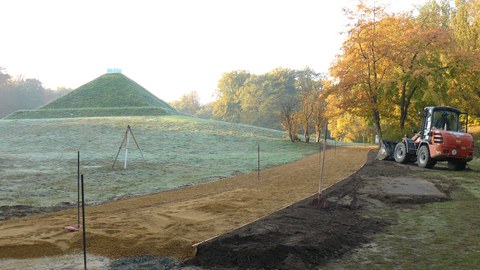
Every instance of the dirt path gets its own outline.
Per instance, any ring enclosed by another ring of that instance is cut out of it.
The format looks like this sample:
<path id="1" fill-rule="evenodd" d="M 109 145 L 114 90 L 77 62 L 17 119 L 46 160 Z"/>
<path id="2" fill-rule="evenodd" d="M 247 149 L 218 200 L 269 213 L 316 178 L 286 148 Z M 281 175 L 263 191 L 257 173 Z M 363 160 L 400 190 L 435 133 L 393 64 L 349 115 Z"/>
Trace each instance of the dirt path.
<path id="1" fill-rule="evenodd" d="M 88 253 L 113 258 L 150 254 L 160 256 L 172 256 L 179 259 L 184 259 L 193 256 L 193 244 L 232 230 L 300 200 L 318 191 L 319 171 L 319 155 L 314 155 L 299 161 L 261 171 L 259 182 L 256 173 L 237 176 L 224 180 L 151 195 L 122 200 L 95 206 L 89 206 L 86 210 Z M 62 228 L 76 223 L 76 209 L 18 219 L 9 220 L 0 222 L 0 258 L 29 258 L 64 254 L 82 251 L 81 232 L 68 233 Z M 369 147 L 340 147 L 335 150 L 327 150 L 324 177 L 325 187 L 357 171 L 365 163 Z"/>

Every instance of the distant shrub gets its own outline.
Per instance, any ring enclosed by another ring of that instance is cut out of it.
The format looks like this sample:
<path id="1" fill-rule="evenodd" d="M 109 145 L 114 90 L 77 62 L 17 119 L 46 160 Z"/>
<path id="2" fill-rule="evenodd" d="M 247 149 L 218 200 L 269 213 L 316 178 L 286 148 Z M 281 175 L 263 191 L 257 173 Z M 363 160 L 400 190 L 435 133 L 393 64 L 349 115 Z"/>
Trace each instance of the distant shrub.
<path id="1" fill-rule="evenodd" d="M 413 131 L 415 128 L 411 126 L 401 129 L 397 126 L 393 125 L 388 126 L 386 125 L 382 127 L 383 131 L 383 139 L 386 140 L 392 140 L 397 141 L 401 140 L 406 134 L 409 138 L 413 136 Z"/>

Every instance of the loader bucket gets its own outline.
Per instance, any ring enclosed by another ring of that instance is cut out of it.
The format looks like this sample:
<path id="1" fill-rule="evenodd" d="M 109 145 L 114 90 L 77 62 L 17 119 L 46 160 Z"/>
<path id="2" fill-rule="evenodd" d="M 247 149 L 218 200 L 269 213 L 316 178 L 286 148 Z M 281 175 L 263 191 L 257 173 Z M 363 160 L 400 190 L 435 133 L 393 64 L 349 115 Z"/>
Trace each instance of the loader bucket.
<path id="1" fill-rule="evenodd" d="M 380 148 L 378 151 L 378 153 L 376 159 L 381 160 L 394 160 L 394 153 L 395 147 L 398 142 L 396 141 L 388 141 L 382 140 L 380 143 Z"/>

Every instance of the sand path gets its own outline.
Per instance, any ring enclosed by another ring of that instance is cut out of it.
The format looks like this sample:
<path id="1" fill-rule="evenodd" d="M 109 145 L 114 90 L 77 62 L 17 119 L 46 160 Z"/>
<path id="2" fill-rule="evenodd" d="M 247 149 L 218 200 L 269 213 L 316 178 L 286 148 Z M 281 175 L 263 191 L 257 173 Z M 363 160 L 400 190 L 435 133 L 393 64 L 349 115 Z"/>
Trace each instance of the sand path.
<path id="1" fill-rule="evenodd" d="M 302 199 L 317 192 L 320 171 L 319 155 L 316 154 L 295 162 L 262 170 L 258 182 L 256 173 L 241 175 L 220 181 L 197 185 L 175 190 L 86 207 L 87 250 L 91 254 L 115 258 L 149 254 L 161 256 L 171 256 L 182 260 L 193 255 L 193 244 L 232 230 Z M 63 211 L 0 222 L 0 258 L 31 258 L 80 252 L 82 248 L 81 232 L 66 233 L 63 227 L 76 223 L 76 209 Z M 324 175 L 324 187 L 330 185 L 346 177 L 356 171 L 365 163 L 370 147 L 340 147 L 327 151 Z"/>

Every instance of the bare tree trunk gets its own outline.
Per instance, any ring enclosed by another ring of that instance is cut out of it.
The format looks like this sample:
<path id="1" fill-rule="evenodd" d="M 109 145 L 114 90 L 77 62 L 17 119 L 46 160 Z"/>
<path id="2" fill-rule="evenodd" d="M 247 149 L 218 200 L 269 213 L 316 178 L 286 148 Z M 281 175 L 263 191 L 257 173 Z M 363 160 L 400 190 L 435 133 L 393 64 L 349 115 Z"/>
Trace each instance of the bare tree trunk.
<path id="1" fill-rule="evenodd" d="M 289 138 L 291 142 L 295 142 L 298 138 L 296 134 L 294 133 L 295 125 L 295 121 L 293 118 L 293 108 L 290 103 L 282 106 L 282 112 L 281 110 L 282 116 L 282 124 L 285 130 L 288 132 Z"/>
<path id="2" fill-rule="evenodd" d="M 305 142 L 308 143 L 310 142 L 310 135 L 308 131 L 306 131 L 305 133 L 304 131 Z"/>
<path id="3" fill-rule="evenodd" d="M 305 142 L 308 143 L 310 142 L 310 136 L 308 124 L 304 126 L 304 134 Z"/>
<path id="4" fill-rule="evenodd" d="M 383 135 L 381 127 L 380 118 L 380 114 L 377 108 L 372 110 L 374 123 L 375 124 L 376 132 L 381 140 L 383 139 Z"/>

